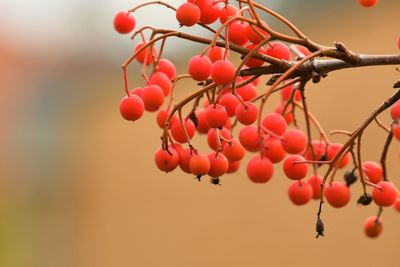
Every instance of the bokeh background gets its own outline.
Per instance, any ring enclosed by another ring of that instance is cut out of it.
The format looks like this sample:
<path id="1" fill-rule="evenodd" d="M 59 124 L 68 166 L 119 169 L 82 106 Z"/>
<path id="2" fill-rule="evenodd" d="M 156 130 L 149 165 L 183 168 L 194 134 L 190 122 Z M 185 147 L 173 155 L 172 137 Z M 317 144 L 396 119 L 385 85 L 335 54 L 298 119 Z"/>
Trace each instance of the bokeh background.
<path id="1" fill-rule="evenodd" d="M 363 221 L 376 213 L 376 207 L 360 207 L 354 202 L 360 193 L 358 184 L 353 190 L 353 200 L 347 207 L 339 210 L 325 206 L 323 216 L 326 226 L 326 238 L 315 239 L 314 230 L 317 201 L 302 207 L 292 206 L 286 192 L 290 181 L 283 176 L 279 166 L 269 184 L 255 185 L 248 181 L 243 165 L 240 171 L 223 179 L 223 186 L 213 186 L 205 180 L 199 183 L 179 171 L 164 175 L 153 166 L 153 153 L 160 144 L 160 132 L 155 123 L 155 114 L 147 114 L 139 121 L 130 123 L 120 118 L 117 105 L 124 94 L 121 64 L 130 54 L 136 42 L 115 33 L 112 27 L 113 16 L 119 10 L 138 5 L 139 1 L 117 0 L 3 0 L 0 4 L 0 145 L 0 267 L 49 267 L 80 266 L 84 267 L 137 266 L 155 267 L 206 266 L 399 266 L 398 249 L 400 242 L 400 216 L 390 207 L 383 212 L 384 232 L 377 240 L 368 240 L 363 233 Z M 329 45 L 339 39 L 355 51 L 366 53 L 398 53 L 396 42 L 399 31 L 400 1 L 382 0 L 375 8 L 361 8 L 356 0 L 318 1 L 262 1 L 284 14 L 315 41 Z M 307 93 L 311 109 L 326 130 L 340 129 L 353 130 L 378 105 L 393 92 L 392 85 L 400 77 L 394 66 L 341 71 L 331 74 L 319 84 L 309 86 Z M 147 24 L 177 29 L 174 14 L 169 10 L 152 6 L 139 11 L 135 15 L 139 26 Z M 170 40 L 165 56 L 177 64 L 180 72 L 185 72 L 187 59 L 204 48 L 181 40 Z M 378 160 L 386 136 L 381 129 L 372 125 L 365 135 L 363 146 L 364 160 Z M 393 181 L 400 183 L 399 172 L 398 143 L 394 142 L 389 153 L 389 175 Z M 139 66 L 135 63 L 129 68 L 131 84 L 140 85 Z M 189 83 L 177 88 L 178 100 L 195 87 Z M 274 28 L 283 29 L 268 17 L 263 16 Z M 198 139 L 199 150 L 208 151 L 203 141 Z M 345 137 L 332 137 L 332 141 L 343 142 Z M 381 118 L 389 124 L 389 116 L 386 112 Z M 175 6 L 183 1 L 168 1 Z"/>

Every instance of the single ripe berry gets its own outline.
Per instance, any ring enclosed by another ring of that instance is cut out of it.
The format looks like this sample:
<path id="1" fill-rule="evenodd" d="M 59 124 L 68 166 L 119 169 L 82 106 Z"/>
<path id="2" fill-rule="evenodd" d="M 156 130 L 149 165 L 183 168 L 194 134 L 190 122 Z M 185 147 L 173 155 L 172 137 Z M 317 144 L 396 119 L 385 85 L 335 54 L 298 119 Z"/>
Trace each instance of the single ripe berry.
<path id="1" fill-rule="evenodd" d="M 390 206 L 396 201 L 398 194 L 398 192 L 394 184 L 386 181 L 382 181 L 377 184 L 377 186 L 381 188 L 374 188 L 372 192 L 372 196 L 374 201 L 378 206 L 385 207 Z"/>
<path id="2" fill-rule="evenodd" d="M 265 31 L 258 27 L 250 24 L 247 24 L 247 35 L 250 41 L 254 44 L 258 44 L 264 40 L 265 39 L 269 37 L 269 34 Z M 261 23 L 266 27 L 268 27 L 267 23 L 263 21 Z M 256 31 L 257 29 L 258 33 Z M 261 36 L 259 35 L 260 33 L 261 35 Z"/>
<path id="3" fill-rule="evenodd" d="M 394 207 L 396 211 L 400 212 L 400 197 L 398 197 L 393 205 L 393 207 Z"/>
<path id="4" fill-rule="evenodd" d="M 296 129 L 290 129 L 286 131 L 285 131 L 281 138 L 283 138 L 281 142 L 282 144 L 283 149 L 287 152 L 291 154 L 297 154 L 301 152 L 306 148 L 307 142 L 307 138 L 305 134 L 300 130 Z"/>
<path id="5" fill-rule="evenodd" d="M 189 162 L 189 165 L 191 173 L 198 176 L 205 175 L 209 172 L 210 168 L 210 162 L 207 156 L 201 154 L 197 154 L 197 155 L 192 156 Z"/>
<path id="6" fill-rule="evenodd" d="M 191 173 L 190 166 L 190 162 L 191 158 L 195 155 L 192 149 L 190 148 L 186 148 L 188 149 L 182 149 L 179 153 L 178 151 L 179 157 L 179 165 L 180 169 L 186 173 Z"/>
<path id="7" fill-rule="evenodd" d="M 383 176 L 383 171 L 381 166 L 377 163 L 373 161 L 367 161 L 362 163 L 362 169 L 365 175 L 368 177 L 369 181 L 375 184 L 379 183 L 382 180 Z"/>
<path id="8" fill-rule="evenodd" d="M 206 123 L 205 120 L 205 109 L 198 109 L 196 112 L 197 124 L 196 128 L 199 133 L 204 134 L 208 133 L 209 129 L 210 129 Z"/>
<path id="9" fill-rule="evenodd" d="M 307 176 L 308 170 L 308 164 L 306 163 L 300 163 L 305 161 L 304 157 L 300 155 L 292 155 L 288 157 L 284 161 L 283 165 L 283 169 L 286 176 L 290 179 L 295 180 L 299 180 Z"/>
<path id="10" fill-rule="evenodd" d="M 141 98 L 135 94 L 131 94 L 130 97 L 126 96 L 121 100 L 120 105 L 120 112 L 123 118 L 127 120 L 134 121 L 138 119 L 143 115 L 144 111 L 144 104 Z"/>
<path id="11" fill-rule="evenodd" d="M 280 136 L 281 135 L 286 131 L 287 125 L 285 118 L 279 114 L 275 113 L 270 113 L 266 115 L 262 121 L 262 125 L 266 130 L 270 131 L 276 135 Z"/>
<path id="12" fill-rule="evenodd" d="M 167 75 L 170 80 L 175 79 L 176 77 L 176 68 L 175 66 L 170 60 L 166 59 L 160 59 L 157 66 L 157 70 Z"/>
<path id="13" fill-rule="evenodd" d="M 229 164 L 228 168 L 227 173 L 233 173 L 237 171 L 240 167 L 240 165 L 241 161 L 237 161 L 233 162 L 230 161 L 228 162 Z"/>
<path id="14" fill-rule="evenodd" d="M 154 157 L 155 162 L 157 166 L 160 170 L 165 172 L 169 172 L 173 170 L 178 166 L 179 162 L 179 156 L 177 152 L 174 148 L 170 147 L 169 146 L 168 151 L 161 148 L 160 148 L 155 152 Z"/>
<path id="15" fill-rule="evenodd" d="M 199 7 L 192 3 L 188 2 L 187 2 L 185 3 L 184 3 L 180 6 L 179 7 L 176 12 L 176 17 L 178 21 L 181 25 L 187 26 L 189 27 L 194 25 L 199 21 L 200 17 L 200 11 Z"/>
<path id="16" fill-rule="evenodd" d="M 212 104 L 207 107 L 205 113 L 205 121 L 207 125 L 211 128 L 218 128 L 223 127 L 226 122 L 228 119 L 228 115 L 226 110 L 222 105 L 216 104 Z"/>
<path id="17" fill-rule="evenodd" d="M 272 177 L 274 172 L 273 165 L 269 159 L 265 157 L 263 158 L 258 157 L 260 156 L 255 156 L 248 162 L 247 169 L 247 175 L 252 182 L 257 183 L 265 183 L 269 181 Z"/>
<path id="18" fill-rule="evenodd" d="M 224 106 L 229 116 L 234 116 L 235 114 L 236 107 L 239 105 L 240 101 L 242 98 L 238 95 L 236 96 L 229 92 L 223 95 L 218 102 L 220 105 Z"/>
<path id="19" fill-rule="evenodd" d="M 226 173 L 228 169 L 229 165 L 227 158 L 221 153 L 213 152 L 211 152 L 208 156 L 208 158 L 210 162 L 210 169 L 208 173 L 209 176 L 214 177 L 219 177 Z"/>
<path id="20" fill-rule="evenodd" d="M 238 8 L 236 8 L 236 6 L 229 4 L 227 5 L 226 5 L 220 10 L 219 17 L 220 21 L 222 24 L 226 22 L 229 18 L 230 17 L 234 16 L 238 14 Z"/>
<path id="21" fill-rule="evenodd" d="M 327 159 L 329 160 L 333 159 L 342 147 L 343 145 L 339 143 L 335 143 L 333 144 L 329 144 L 329 145 L 327 149 Z M 342 159 L 338 165 L 339 168 L 343 168 L 347 166 L 351 159 L 351 157 L 350 153 L 346 153 L 346 154 Z"/>
<path id="22" fill-rule="evenodd" d="M 285 150 L 282 147 L 281 142 L 278 138 L 270 137 L 265 137 L 263 141 L 263 146 L 261 150 L 262 155 L 270 159 L 272 163 L 277 163 L 281 161 L 285 158 L 286 154 Z"/>
<path id="23" fill-rule="evenodd" d="M 313 195 L 313 190 L 310 184 L 307 182 L 299 180 L 300 181 L 294 181 L 289 187 L 288 191 L 288 195 L 291 201 L 296 205 L 303 205 L 309 202 L 311 199 Z"/>
<path id="24" fill-rule="evenodd" d="M 206 3 L 205 1 L 204 7 L 200 8 L 201 14 L 200 18 L 200 22 L 206 24 L 211 24 L 218 20 L 219 16 L 220 6 L 219 8 L 218 4 L 214 4 L 213 1 L 207 1 Z"/>
<path id="25" fill-rule="evenodd" d="M 260 147 L 260 138 L 259 136 L 257 127 L 253 126 L 245 126 L 240 130 L 239 135 L 239 140 L 242 145 L 245 149 L 249 151 L 254 152 L 258 151 Z"/>
<path id="26" fill-rule="evenodd" d="M 247 34 L 247 23 L 240 21 L 233 21 L 228 27 L 228 37 L 229 41 L 237 45 L 242 46 L 248 42 L 249 40 Z"/>
<path id="27" fill-rule="evenodd" d="M 225 85 L 232 82 L 235 74 L 235 67 L 230 61 L 226 60 L 218 60 L 212 64 L 211 73 L 211 77 L 215 84 L 220 85 Z"/>
<path id="28" fill-rule="evenodd" d="M 152 46 L 151 52 L 149 46 L 148 46 L 140 52 L 136 57 L 136 59 L 139 63 L 144 64 L 146 60 L 146 65 L 148 65 L 152 63 L 153 61 L 153 57 L 156 57 L 157 53 L 156 47 L 154 46 Z M 139 42 L 136 46 L 134 51 L 136 52 L 137 51 L 147 44 L 143 42 Z"/>
<path id="29" fill-rule="evenodd" d="M 235 113 L 236 117 L 240 123 L 244 124 L 245 125 L 249 125 L 253 123 L 257 120 L 258 114 L 258 109 L 256 105 L 254 103 L 250 102 L 243 102 L 243 104 L 240 104 L 236 106 Z"/>
<path id="30" fill-rule="evenodd" d="M 289 61 L 291 56 L 290 51 L 287 45 L 281 42 L 271 42 L 269 47 L 267 48 L 265 53 L 270 56 L 279 59 L 281 59 Z"/>
<path id="31" fill-rule="evenodd" d="M 380 218 L 379 219 L 375 216 L 368 217 L 364 224 L 364 231 L 367 236 L 371 238 L 375 238 L 379 236 L 381 233 L 383 229 L 383 224 Z"/>
<path id="32" fill-rule="evenodd" d="M 359 0 L 359 3 L 364 7 L 371 7 L 375 5 L 378 1 L 379 0 Z"/>
<path id="33" fill-rule="evenodd" d="M 132 31 L 134 28 L 136 24 L 135 18 L 134 18 L 133 14 L 127 11 L 120 11 L 115 15 L 113 23 L 114 23 L 114 27 L 117 32 L 122 34 L 126 34 Z"/>
<path id="34" fill-rule="evenodd" d="M 261 67 L 264 63 L 265 62 L 261 60 L 254 57 L 251 57 L 246 60 L 245 65 L 250 68 Z M 245 47 L 250 51 L 254 50 L 256 46 L 255 44 L 250 44 Z M 265 52 L 264 48 L 261 47 L 257 49 L 257 52 L 261 54 L 265 53 Z"/>
<path id="35" fill-rule="evenodd" d="M 313 191 L 313 195 L 312 198 L 315 199 L 320 199 L 321 188 L 321 184 L 323 179 L 322 177 L 317 175 L 318 176 L 312 175 L 307 181 L 311 186 Z"/>
<path id="36" fill-rule="evenodd" d="M 400 101 L 398 101 L 392 105 L 391 110 L 391 116 L 393 120 L 399 120 L 400 118 Z"/>
<path id="37" fill-rule="evenodd" d="M 164 73 L 160 71 L 159 71 L 152 74 L 149 80 L 150 82 L 150 84 L 154 84 L 159 86 L 163 91 L 165 96 L 168 96 L 172 88 L 172 84 L 170 78 Z"/>
<path id="38" fill-rule="evenodd" d="M 146 86 L 143 88 L 142 97 L 144 104 L 145 109 L 148 111 L 152 112 L 158 110 L 160 106 L 164 103 L 165 97 L 163 90 L 157 85 L 148 85 L 150 86 Z"/>
<path id="39" fill-rule="evenodd" d="M 179 120 L 177 122 L 172 124 L 171 127 L 171 134 L 174 140 L 175 140 L 180 143 L 184 143 L 188 142 L 183 128 L 182 125 Z M 195 125 L 194 124 L 192 120 L 188 119 L 187 119 L 183 121 L 183 123 L 185 128 L 189 139 L 192 139 L 196 131 Z"/>
<path id="40" fill-rule="evenodd" d="M 208 57 L 199 55 L 197 55 L 192 57 L 189 61 L 188 66 L 188 71 L 192 78 L 197 81 L 201 81 L 205 80 L 209 77 L 211 73 L 212 65 L 211 61 Z"/>
<path id="41" fill-rule="evenodd" d="M 248 84 L 238 88 L 236 88 L 236 94 L 240 96 L 241 96 L 243 101 L 252 101 L 256 96 L 257 98 L 257 90 L 256 86 L 251 83 Z"/>
<path id="42" fill-rule="evenodd" d="M 215 46 L 214 47 L 210 47 L 208 50 L 208 56 L 211 61 L 213 63 L 218 60 L 222 60 L 224 56 L 225 50 L 226 49 L 221 47 Z M 227 58 L 229 54 L 229 49 L 227 52 Z"/>
<path id="43" fill-rule="evenodd" d="M 293 84 L 282 89 L 281 92 L 282 101 L 288 101 L 292 95 L 294 93 L 294 100 L 296 101 L 300 101 L 301 99 L 301 94 L 299 90 L 295 90 L 295 92 L 292 91 L 295 89 Z"/>
<path id="44" fill-rule="evenodd" d="M 325 185 L 324 190 L 324 195 L 327 201 L 331 206 L 336 208 L 340 208 L 344 206 L 349 202 L 351 197 L 350 190 L 346 185 L 345 183 L 337 181 L 333 181 L 332 183 L 328 184 Z"/>
<path id="45" fill-rule="evenodd" d="M 223 147 L 223 149 L 222 151 L 228 160 L 232 162 L 239 161 L 245 156 L 245 150 L 238 140 L 234 139 L 232 139 L 231 142 L 226 143 Z"/>
<path id="46" fill-rule="evenodd" d="M 166 109 L 163 109 L 158 112 L 156 119 L 158 125 L 162 130 L 165 126 L 165 124 L 170 114 L 170 110 Z M 173 114 L 170 122 L 169 127 L 175 123 L 179 120 L 176 114 Z"/>
<path id="47" fill-rule="evenodd" d="M 230 131 L 224 128 L 221 130 L 213 128 L 212 128 L 208 131 L 207 136 L 207 142 L 210 148 L 217 152 L 218 148 L 218 141 L 219 136 L 216 135 L 219 134 L 224 139 L 230 140 L 232 137 Z M 220 139 L 222 147 L 224 147 L 225 143 L 225 141 Z"/>

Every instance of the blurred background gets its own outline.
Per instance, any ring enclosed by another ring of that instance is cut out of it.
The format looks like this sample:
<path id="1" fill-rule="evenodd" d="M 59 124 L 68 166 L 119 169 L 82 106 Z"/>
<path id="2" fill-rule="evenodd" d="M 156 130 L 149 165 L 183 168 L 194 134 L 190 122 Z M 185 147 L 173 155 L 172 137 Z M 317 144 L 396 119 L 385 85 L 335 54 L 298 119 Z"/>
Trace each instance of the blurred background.
<path id="1" fill-rule="evenodd" d="M 400 242 L 400 216 L 390 207 L 383 213 L 384 231 L 378 239 L 370 240 L 363 235 L 363 223 L 367 217 L 376 213 L 376 207 L 359 207 L 355 202 L 360 193 L 358 185 L 354 186 L 352 202 L 345 208 L 336 210 L 326 205 L 323 214 L 327 237 L 316 240 L 314 229 L 318 202 L 313 202 L 303 207 L 292 206 L 287 196 L 288 179 L 284 178 L 279 165 L 272 180 L 264 185 L 251 184 L 245 174 L 245 159 L 239 172 L 224 177 L 222 186 L 213 186 L 206 180 L 200 183 L 179 171 L 165 175 L 157 170 L 153 163 L 153 153 L 160 145 L 159 137 L 161 133 L 155 123 L 155 114 L 146 113 L 140 121 L 129 123 L 121 118 L 118 109 L 120 99 L 124 96 L 121 63 L 129 56 L 137 41 L 115 33 L 111 24 L 116 11 L 130 8 L 142 2 L 125 0 L 2 0 L 0 4 L 0 145 L 0 266 L 12 267 L 115 266 L 283 266 L 399 266 L 397 253 Z M 400 2 L 383 0 L 374 8 L 361 8 L 356 0 L 319 1 L 318 0 L 261 1 L 285 15 L 316 42 L 329 45 L 338 39 L 359 53 L 399 53 L 396 43 L 400 25 L 398 18 Z M 337 71 L 319 84 L 309 86 L 307 92 L 310 108 L 327 131 L 335 129 L 353 130 L 373 109 L 393 93 L 392 85 L 400 77 L 394 66 Z M 135 12 L 137 27 L 147 24 L 177 29 L 175 15 L 169 10 L 152 6 Z M 167 41 L 166 57 L 176 63 L 180 72 L 185 72 L 187 59 L 205 47 L 180 40 Z M 366 132 L 363 144 L 364 160 L 378 160 L 386 136 L 375 124 Z M 389 153 L 389 177 L 399 185 L 398 143 L 394 141 Z M 129 67 L 130 85 L 141 85 L 138 63 L 134 63 Z M 178 100 L 194 88 L 194 84 L 189 83 L 176 89 Z M 274 28 L 283 29 L 275 21 L 263 16 Z M 197 143 L 201 151 L 209 151 L 200 139 Z M 386 112 L 381 118 L 389 124 L 389 116 Z M 332 141 L 343 142 L 346 138 L 339 136 Z M 182 1 L 168 1 L 177 7 Z M 262 82 L 258 90 L 265 90 Z"/>

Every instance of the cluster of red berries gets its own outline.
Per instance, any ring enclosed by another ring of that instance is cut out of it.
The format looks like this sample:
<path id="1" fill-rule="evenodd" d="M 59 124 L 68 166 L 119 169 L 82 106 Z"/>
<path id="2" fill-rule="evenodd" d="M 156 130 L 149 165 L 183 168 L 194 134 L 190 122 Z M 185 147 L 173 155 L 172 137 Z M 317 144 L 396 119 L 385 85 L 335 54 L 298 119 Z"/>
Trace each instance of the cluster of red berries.
<path id="1" fill-rule="evenodd" d="M 329 142 L 326 138 L 319 140 L 309 140 L 307 135 L 294 124 L 293 105 L 302 103 L 302 96 L 298 83 L 287 80 L 281 91 L 281 101 L 272 113 L 264 114 L 255 103 L 261 94 L 257 92 L 258 79 L 247 80 L 252 77 L 238 77 L 235 65 L 229 60 L 230 52 L 227 48 L 210 45 L 201 53 L 193 56 L 188 61 L 187 71 L 191 79 L 202 86 L 215 85 L 213 90 L 199 95 L 193 108 L 186 116 L 182 116 L 180 109 L 171 108 L 172 100 L 167 107 L 162 108 L 166 98 L 172 95 L 178 78 L 174 64 L 158 55 L 156 46 L 143 40 L 137 44 L 134 50 L 136 61 L 144 66 L 153 65 L 151 75 L 145 78 L 145 86 L 127 90 L 127 95 L 120 101 L 120 113 L 125 120 L 134 121 L 142 117 L 144 111 L 157 112 L 157 124 L 163 131 L 163 144 L 154 154 L 154 160 L 157 168 L 164 172 L 170 172 L 179 167 L 183 172 L 194 175 L 199 181 L 204 176 L 209 175 L 213 184 L 220 184 L 221 176 L 237 171 L 246 153 L 257 153 L 247 162 L 246 169 L 249 180 L 255 183 L 267 183 L 272 177 L 277 163 L 282 162 L 283 173 L 292 181 L 288 189 L 289 200 L 296 205 L 304 205 L 312 199 L 319 200 L 322 194 L 332 207 L 341 208 L 350 202 L 351 195 L 349 187 L 357 180 L 356 168 L 346 172 L 344 181 L 328 181 L 321 192 L 322 177 L 317 174 L 319 164 L 333 159 L 342 148 L 342 144 Z M 235 18 L 240 16 L 240 11 L 234 5 L 228 4 L 222 6 L 212 0 L 189 0 L 176 9 L 176 18 L 181 26 L 191 27 L 197 24 L 211 24 L 219 19 L 222 24 L 226 24 L 225 39 L 233 44 L 244 47 L 251 51 L 257 48 L 257 52 L 279 60 L 288 61 L 294 56 L 286 43 L 277 41 L 267 43 L 269 36 L 265 30 Z M 396 187 L 385 179 L 381 165 L 373 161 L 364 161 L 360 171 L 369 185 L 374 186 L 371 194 L 365 192 L 358 200 L 358 204 L 367 205 L 373 201 L 380 207 L 387 207 L 393 205 L 400 212 L 400 201 Z M 123 11 L 115 15 L 114 26 L 117 32 L 124 34 L 131 32 L 135 27 L 136 21 L 131 13 Z M 369 217 L 365 225 L 365 234 L 370 237 L 377 237 L 382 230 L 382 222 L 379 216 Z M 392 106 L 391 114 L 393 119 L 392 130 L 395 137 L 400 140 L 400 102 Z M 205 154 L 194 148 L 191 143 L 196 133 L 205 135 L 211 152 Z M 265 62 L 255 57 L 249 57 L 243 64 L 248 68 L 262 67 Z M 343 169 L 351 163 L 351 155 L 348 153 L 340 158 L 336 168 Z M 303 57 L 311 54 L 307 48 L 295 45 L 296 55 Z M 372 6 L 376 1 L 359 1 L 363 6 Z M 237 138 L 233 133 L 233 128 L 237 125 L 241 126 Z M 309 166 L 313 166 L 313 175 L 310 174 Z M 199 102 L 203 96 L 204 102 Z"/>

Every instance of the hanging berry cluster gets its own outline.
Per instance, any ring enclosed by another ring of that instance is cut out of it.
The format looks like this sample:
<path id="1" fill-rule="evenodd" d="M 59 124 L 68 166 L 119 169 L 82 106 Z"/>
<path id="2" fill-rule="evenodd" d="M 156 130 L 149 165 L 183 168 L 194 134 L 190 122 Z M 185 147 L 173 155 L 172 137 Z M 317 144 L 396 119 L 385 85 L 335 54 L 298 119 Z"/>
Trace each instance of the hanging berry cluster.
<path id="1" fill-rule="evenodd" d="M 345 143 L 332 143 L 318 121 L 308 108 L 305 96 L 307 83 L 311 82 L 318 83 L 332 71 L 375 65 L 395 65 L 400 63 L 400 55 L 361 55 L 349 50 L 342 42 L 337 42 L 331 47 L 315 43 L 283 16 L 264 6 L 249 0 L 237 0 L 236 5 L 227 1 L 201 0 L 189 0 L 176 8 L 162 1 L 148 2 L 116 14 L 114 21 L 115 30 L 123 35 L 135 30 L 136 23 L 133 13 L 140 8 L 151 5 L 161 5 L 173 10 L 177 21 L 177 28 L 202 27 L 214 34 L 212 39 L 180 31 L 144 26 L 134 32 L 131 39 L 141 38 L 130 57 L 122 64 L 126 94 L 120 102 L 120 112 L 123 118 L 130 121 L 138 120 L 146 112 L 157 112 L 157 124 L 162 129 L 161 146 L 153 155 L 157 168 L 164 172 L 170 172 L 178 168 L 200 180 L 205 176 L 210 177 L 211 184 L 220 184 L 222 176 L 238 170 L 246 153 L 255 153 L 246 164 L 247 177 L 254 183 L 266 183 L 273 177 L 274 169 L 281 168 L 288 179 L 293 180 L 288 190 L 288 196 L 295 205 L 304 205 L 312 199 L 319 200 L 316 228 L 317 237 L 324 235 L 324 225 L 321 218 L 322 206 L 325 201 L 336 209 L 346 206 L 351 199 L 350 185 L 359 180 L 364 192 L 356 201 L 361 205 L 368 205 L 373 201 L 378 207 L 378 213 L 365 221 L 365 235 L 376 238 L 382 230 L 381 214 L 384 207 L 394 206 L 400 212 L 399 191 L 386 175 L 386 156 L 393 137 L 400 141 L 400 90 L 391 96 L 354 130 L 350 132 L 341 130 L 332 131 L 331 134 L 343 134 L 349 136 Z M 188 60 L 187 74 L 177 74 L 175 66 L 171 61 L 162 57 L 166 39 L 173 37 L 204 44 L 204 49 Z M 361 143 L 364 130 L 374 122 L 388 134 L 379 162 L 362 160 Z M 142 65 L 143 86 L 129 88 L 127 75 L 128 65 L 135 60 Z M 198 87 L 179 102 L 174 99 L 174 90 L 182 79 L 193 79 Z M 268 23 L 260 18 L 261 13 L 277 19 L 291 30 L 292 35 L 284 34 L 270 27 Z M 281 100 L 274 112 L 264 113 L 264 107 L 271 94 L 280 94 Z M 195 136 L 205 135 L 211 152 L 200 151 L 193 146 L 192 140 Z M 390 107 L 393 122 L 389 128 L 379 120 L 378 115 Z M 302 127 L 297 123 L 295 109 L 303 114 L 305 123 Z M 336 170 L 348 168 L 343 179 L 335 179 Z M 265 87 L 259 84 L 259 77 L 271 75 Z M 360 4 L 366 7 L 373 6 L 377 1 L 359 0 Z M 235 54 L 241 55 L 241 62 L 236 66 L 230 59 Z M 316 138 L 312 138 L 312 127 L 320 133 Z M 188 113 L 182 114 L 185 106 L 192 107 Z M 150 31 L 150 37 L 146 40 L 145 31 Z M 328 168 L 322 172 L 320 168 L 323 164 Z M 239 127 L 237 137 L 232 131 Z M 400 82 L 396 82 L 394 88 L 400 88 Z"/>

